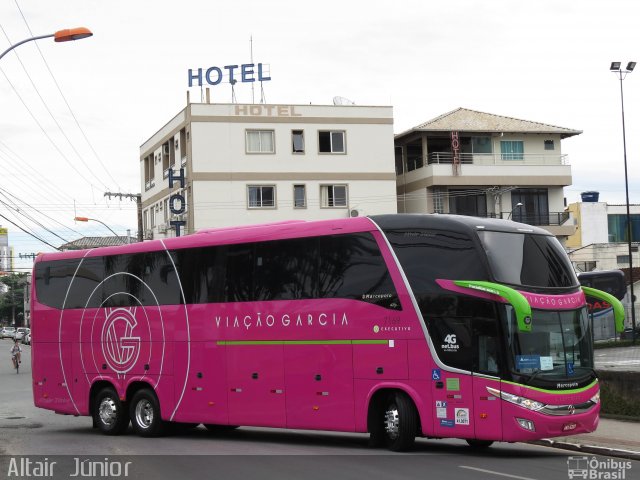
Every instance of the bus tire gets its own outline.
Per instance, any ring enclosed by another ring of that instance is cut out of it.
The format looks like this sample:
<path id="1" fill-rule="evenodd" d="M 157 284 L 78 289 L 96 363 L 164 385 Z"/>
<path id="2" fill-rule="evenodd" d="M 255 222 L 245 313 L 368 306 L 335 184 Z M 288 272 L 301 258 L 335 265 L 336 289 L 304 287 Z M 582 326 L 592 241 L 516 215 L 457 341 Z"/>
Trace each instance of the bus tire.
<path id="1" fill-rule="evenodd" d="M 160 406 L 157 397 L 153 391 L 145 388 L 137 391 L 133 396 L 130 405 L 129 413 L 134 431 L 140 436 L 147 437 L 160 436 L 165 430 L 166 424 L 161 417 Z"/>
<path id="2" fill-rule="evenodd" d="M 125 432 L 129 424 L 129 419 L 126 407 L 120 400 L 116 391 L 110 387 L 106 387 L 99 391 L 94 400 L 93 411 L 93 423 L 104 435 L 118 435 Z"/>
<path id="3" fill-rule="evenodd" d="M 475 449 L 484 449 L 489 447 L 495 442 L 487 440 L 471 439 L 466 439 L 467 444 L 471 447 Z"/>
<path id="4" fill-rule="evenodd" d="M 388 398 L 382 411 L 381 423 L 384 434 L 385 443 L 388 449 L 396 452 L 409 450 L 414 445 L 417 429 L 418 418 L 415 406 L 410 398 L 406 395 L 402 393 L 395 393 Z"/>

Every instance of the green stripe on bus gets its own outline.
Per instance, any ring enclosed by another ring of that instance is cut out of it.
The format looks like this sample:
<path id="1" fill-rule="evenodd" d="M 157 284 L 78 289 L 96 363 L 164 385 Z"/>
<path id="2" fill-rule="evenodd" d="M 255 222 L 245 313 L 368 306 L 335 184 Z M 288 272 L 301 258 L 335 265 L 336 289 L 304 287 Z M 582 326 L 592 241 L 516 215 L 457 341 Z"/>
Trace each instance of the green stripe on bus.
<path id="1" fill-rule="evenodd" d="M 591 388 L 598 383 L 597 379 L 590 384 L 584 387 L 575 389 L 565 390 L 549 390 L 530 386 L 513 382 L 502 380 L 502 382 L 508 384 L 526 388 L 549 394 L 568 394 L 581 393 Z"/>
<path id="2" fill-rule="evenodd" d="M 255 340 L 248 340 L 246 341 L 216 341 L 217 345 L 227 345 L 231 346 L 240 345 L 340 345 L 359 344 L 357 345 L 366 344 L 388 344 L 389 340 L 267 340 L 261 341 Z"/>

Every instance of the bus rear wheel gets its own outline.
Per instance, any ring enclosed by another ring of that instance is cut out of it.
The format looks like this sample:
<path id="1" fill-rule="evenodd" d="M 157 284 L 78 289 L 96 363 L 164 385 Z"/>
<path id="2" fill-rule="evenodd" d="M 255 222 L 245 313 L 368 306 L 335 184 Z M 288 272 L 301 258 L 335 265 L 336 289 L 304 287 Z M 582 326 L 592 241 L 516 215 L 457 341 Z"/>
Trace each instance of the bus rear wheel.
<path id="1" fill-rule="evenodd" d="M 411 399 L 406 395 L 402 393 L 395 393 L 388 398 L 382 410 L 382 429 L 384 441 L 387 448 L 392 451 L 405 451 L 410 449 L 414 445 L 417 428 L 417 413 L 414 405 Z"/>
<path id="2" fill-rule="evenodd" d="M 160 407 L 159 402 L 154 392 L 149 389 L 140 389 L 133 396 L 130 405 L 130 415 L 133 428 L 136 433 L 143 437 L 151 437 L 160 435 L 165 431 L 166 424 L 161 417 Z"/>
<path id="3" fill-rule="evenodd" d="M 115 390 L 109 386 L 99 391 L 95 398 L 93 408 L 93 417 L 94 423 L 103 434 L 110 435 L 118 435 L 123 433 L 127 428 L 129 424 L 129 418 L 125 406 L 120 400 Z"/>

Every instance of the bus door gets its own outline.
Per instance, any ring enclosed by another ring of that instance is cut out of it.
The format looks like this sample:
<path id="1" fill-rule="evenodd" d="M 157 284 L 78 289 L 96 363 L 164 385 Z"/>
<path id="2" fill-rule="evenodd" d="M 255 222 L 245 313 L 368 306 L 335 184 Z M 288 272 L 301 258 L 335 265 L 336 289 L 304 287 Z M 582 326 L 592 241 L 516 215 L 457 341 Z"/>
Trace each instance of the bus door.
<path id="1" fill-rule="evenodd" d="M 440 366 L 434 362 L 431 373 L 432 395 L 432 413 L 434 420 L 434 436 L 445 437 L 474 438 L 474 431 L 473 412 L 474 408 L 473 387 L 473 378 L 470 373 L 473 362 L 473 345 L 470 318 L 456 317 L 437 317 L 428 321 L 429 330 L 434 347 L 439 358 L 444 367 Z"/>
<path id="2" fill-rule="evenodd" d="M 501 402 L 499 398 L 489 392 L 486 387 L 496 390 L 501 390 L 500 372 L 505 360 L 499 347 L 501 343 L 498 335 L 497 321 L 495 318 L 475 317 L 472 323 L 472 337 L 474 353 L 473 378 L 473 393 L 474 413 L 473 418 L 476 438 L 486 440 L 502 440 L 502 427 Z"/>

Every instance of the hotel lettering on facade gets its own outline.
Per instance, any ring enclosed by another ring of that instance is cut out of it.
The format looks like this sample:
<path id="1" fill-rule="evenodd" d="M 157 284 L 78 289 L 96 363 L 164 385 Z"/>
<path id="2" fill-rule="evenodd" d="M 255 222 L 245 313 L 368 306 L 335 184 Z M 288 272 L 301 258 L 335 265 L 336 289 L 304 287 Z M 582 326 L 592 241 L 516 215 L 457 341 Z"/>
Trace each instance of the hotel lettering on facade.
<path id="1" fill-rule="evenodd" d="M 143 181 L 142 210 L 145 239 L 187 234 L 206 228 L 300 219 L 328 219 L 359 215 L 397 213 L 396 182 L 393 160 L 393 119 L 392 106 L 228 104 L 189 103 L 186 107 L 140 147 L 141 177 Z"/>

